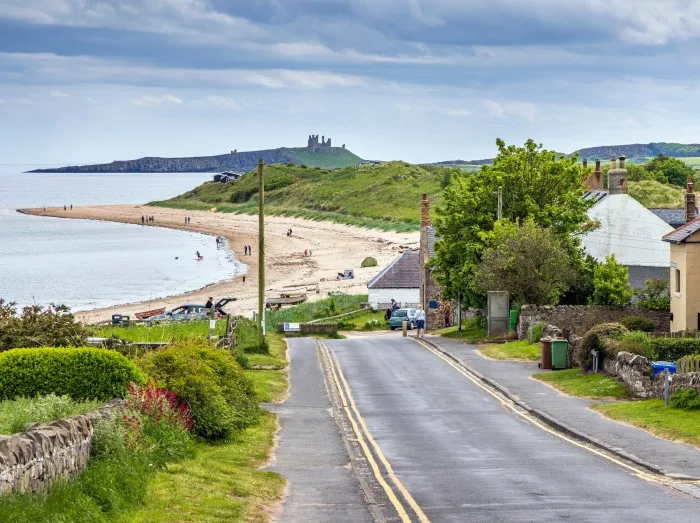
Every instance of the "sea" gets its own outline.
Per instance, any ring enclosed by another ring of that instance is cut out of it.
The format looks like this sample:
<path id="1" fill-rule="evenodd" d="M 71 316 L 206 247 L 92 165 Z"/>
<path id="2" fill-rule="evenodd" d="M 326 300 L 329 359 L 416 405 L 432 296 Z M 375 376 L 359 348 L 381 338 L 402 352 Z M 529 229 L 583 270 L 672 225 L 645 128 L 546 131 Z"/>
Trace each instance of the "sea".
<path id="1" fill-rule="evenodd" d="M 160 298 L 198 289 L 209 284 L 231 278 L 247 269 L 225 248 L 218 249 L 213 236 L 163 228 L 85 220 L 72 220 L 24 215 L 15 211 L 19 208 L 137 203 L 166 199 L 190 190 L 213 176 L 208 173 L 59 174 L 25 173 L 34 166 L 0 165 L 0 298 L 17 304 L 18 308 L 29 305 L 64 304 L 77 311 Z M 202 262 L 195 259 L 196 250 L 204 256 Z M 158 215 L 155 208 L 151 214 Z"/>

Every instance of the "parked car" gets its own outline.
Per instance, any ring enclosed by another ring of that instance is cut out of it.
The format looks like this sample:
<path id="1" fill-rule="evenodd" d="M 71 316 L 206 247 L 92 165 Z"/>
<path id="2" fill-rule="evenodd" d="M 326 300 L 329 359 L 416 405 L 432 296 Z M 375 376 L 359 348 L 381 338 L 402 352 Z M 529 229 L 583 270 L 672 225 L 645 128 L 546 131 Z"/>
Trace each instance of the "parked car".
<path id="1" fill-rule="evenodd" d="M 177 307 L 167 312 L 150 317 L 146 320 L 146 324 L 150 326 L 154 323 L 166 321 L 182 321 L 203 320 L 211 317 L 211 312 L 202 304 L 185 304 Z M 228 303 L 235 300 L 235 298 L 224 298 L 215 303 L 216 317 L 218 318 L 227 315 L 222 308 Z"/>
<path id="2" fill-rule="evenodd" d="M 416 309 L 398 309 L 393 311 L 391 317 L 389 321 L 389 325 L 391 330 L 402 327 L 402 322 L 407 321 L 409 330 L 413 329 L 415 325 L 415 321 Z"/>

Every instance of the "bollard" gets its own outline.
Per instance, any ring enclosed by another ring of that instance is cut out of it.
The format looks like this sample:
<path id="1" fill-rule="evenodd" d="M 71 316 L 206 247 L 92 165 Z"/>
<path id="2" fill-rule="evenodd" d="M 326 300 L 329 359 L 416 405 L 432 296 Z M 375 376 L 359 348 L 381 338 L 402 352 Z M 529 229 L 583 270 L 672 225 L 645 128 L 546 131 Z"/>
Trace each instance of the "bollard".
<path id="1" fill-rule="evenodd" d="M 664 369 L 664 403 L 666 408 L 668 406 L 669 388 L 669 374 L 668 369 Z"/>
<path id="2" fill-rule="evenodd" d="M 407 337 L 408 331 L 408 323 L 405 319 L 403 322 L 402 320 L 402 331 L 403 337 Z"/>

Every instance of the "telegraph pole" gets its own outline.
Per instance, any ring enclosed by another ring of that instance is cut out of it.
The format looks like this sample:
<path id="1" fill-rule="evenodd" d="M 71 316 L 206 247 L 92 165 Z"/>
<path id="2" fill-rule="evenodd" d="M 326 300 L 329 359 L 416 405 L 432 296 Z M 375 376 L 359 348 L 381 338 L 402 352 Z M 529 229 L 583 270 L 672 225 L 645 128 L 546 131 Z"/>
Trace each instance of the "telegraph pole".
<path id="1" fill-rule="evenodd" d="M 258 317 L 259 327 L 259 345 L 263 348 L 265 341 L 265 319 L 264 315 L 265 309 L 265 269 L 264 219 L 264 196 L 263 159 L 260 157 L 258 166 L 259 188 L 259 241 L 258 250 L 259 276 L 258 274 L 259 284 Z"/>
<path id="2" fill-rule="evenodd" d="M 502 195 L 502 186 L 498 186 L 498 202 L 497 215 L 498 221 L 502 221 L 502 208 L 503 204 Z"/>

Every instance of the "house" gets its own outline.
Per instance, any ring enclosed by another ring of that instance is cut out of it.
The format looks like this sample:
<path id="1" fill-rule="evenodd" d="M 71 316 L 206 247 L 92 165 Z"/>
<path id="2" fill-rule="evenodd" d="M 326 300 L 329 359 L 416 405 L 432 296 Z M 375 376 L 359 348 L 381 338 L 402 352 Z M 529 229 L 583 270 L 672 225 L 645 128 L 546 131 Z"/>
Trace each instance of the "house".
<path id="1" fill-rule="evenodd" d="M 670 289 L 671 331 L 700 330 L 700 265 L 700 217 L 696 217 L 695 196 L 693 192 L 693 183 L 689 179 L 685 199 L 685 213 L 686 223 L 664 236 L 663 240 L 670 245 Z"/>
<path id="2" fill-rule="evenodd" d="M 651 208 L 653 209 L 648 209 L 651 211 L 667 223 L 674 229 L 680 227 L 686 223 L 686 210 L 684 209 Z"/>
<path id="3" fill-rule="evenodd" d="M 601 223 L 599 228 L 586 234 L 582 240 L 585 251 L 602 263 L 608 255 L 614 254 L 617 262 L 628 268 L 630 285 L 634 288 L 642 288 L 647 279 L 668 278 L 670 246 L 661 239 L 674 229 L 663 219 L 627 194 L 627 171 L 624 167 L 625 157 L 619 157 L 620 167 L 616 165 L 616 159 L 611 160 L 611 168 L 608 172 L 608 191 L 603 190 L 600 160 L 596 160 L 596 168 L 586 182 L 590 190 L 584 197 L 595 202 L 588 212 L 588 217 Z"/>
<path id="4" fill-rule="evenodd" d="M 368 301 L 373 309 L 385 309 L 389 307 L 393 298 L 401 307 L 416 306 L 420 303 L 420 271 L 419 252 L 414 250 L 406 250 L 373 278 L 368 284 Z"/>

